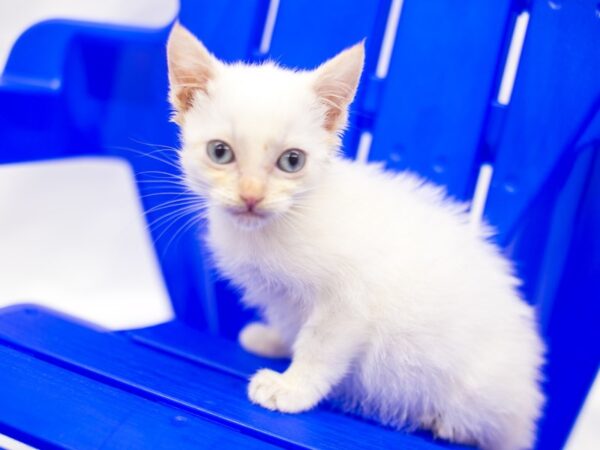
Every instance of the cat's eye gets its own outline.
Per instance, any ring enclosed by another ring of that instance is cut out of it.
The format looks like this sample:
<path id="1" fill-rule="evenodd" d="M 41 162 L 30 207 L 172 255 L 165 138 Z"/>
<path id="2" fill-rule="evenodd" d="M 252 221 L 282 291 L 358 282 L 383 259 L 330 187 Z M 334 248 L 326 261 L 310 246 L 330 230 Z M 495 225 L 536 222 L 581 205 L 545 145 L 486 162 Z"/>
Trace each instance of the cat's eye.
<path id="1" fill-rule="evenodd" d="M 277 167 L 281 170 L 285 172 L 292 173 L 297 172 L 303 168 L 305 164 L 306 160 L 306 155 L 302 150 L 296 149 L 289 149 L 284 152 L 279 158 L 277 162 Z"/>
<path id="2" fill-rule="evenodd" d="M 211 160 L 217 164 L 222 164 L 220 165 L 228 164 L 234 161 L 235 157 L 234 153 L 230 146 L 226 143 L 222 141 L 218 140 L 213 140 L 208 142 L 207 147 L 207 153 Z"/>

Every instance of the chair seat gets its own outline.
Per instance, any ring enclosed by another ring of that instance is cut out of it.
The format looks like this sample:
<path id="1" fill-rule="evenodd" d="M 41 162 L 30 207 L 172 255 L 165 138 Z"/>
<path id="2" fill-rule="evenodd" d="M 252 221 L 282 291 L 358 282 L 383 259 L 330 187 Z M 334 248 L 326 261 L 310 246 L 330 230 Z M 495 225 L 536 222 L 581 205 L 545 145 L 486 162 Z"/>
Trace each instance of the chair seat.
<path id="1" fill-rule="evenodd" d="M 149 328 L 122 332 L 109 332 L 50 310 L 30 305 L 19 305 L 0 310 L 0 425 L 0 431 L 32 445 L 83 448 L 258 448 L 281 447 L 306 448 L 396 448 L 419 449 L 465 448 L 435 441 L 425 433 L 409 434 L 392 430 L 330 410 L 326 404 L 305 414 L 291 415 L 272 412 L 251 404 L 246 397 L 247 378 L 261 366 L 283 371 L 288 363 L 284 360 L 265 360 L 246 353 L 236 343 L 201 332 L 175 321 Z"/>

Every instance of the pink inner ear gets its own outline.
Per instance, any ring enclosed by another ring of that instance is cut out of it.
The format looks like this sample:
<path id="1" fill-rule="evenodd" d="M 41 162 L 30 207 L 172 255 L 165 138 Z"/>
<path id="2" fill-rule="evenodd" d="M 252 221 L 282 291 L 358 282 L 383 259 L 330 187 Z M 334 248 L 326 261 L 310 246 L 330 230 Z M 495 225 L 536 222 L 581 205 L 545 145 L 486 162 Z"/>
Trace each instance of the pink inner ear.
<path id="1" fill-rule="evenodd" d="M 177 102 L 177 109 L 182 112 L 184 112 L 191 108 L 193 103 L 193 96 L 194 88 L 185 87 L 183 88 L 177 89 L 175 94 Z"/>
<path id="2" fill-rule="evenodd" d="M 340 101 L 340 96 L 333 94 L 319 94 L 321 101 L 326 104 L 327 109 L 324 121 L 324 128 L 329 131 L 335 131 L 339 128 L 339 124 L 341 116 L 346 113 L 345 109 L 348 103 Z"/>
<path id="3" fill-rule="evenodd" d="M 347 109 L 354 96 L 356 84 L 350 84 L 341 79 L 337 79 L 333 77 L 334 74 L 325 72 L 318 81 L 316 87 L 316 92 L 320 100 L 326 107 L 326 112 L 323 125 L 326 130 L 334 132 L 344 127 L 347 115 Z"/>
<path id="4" fill-rule="evenodd" d="M 362 70 L 364 59 L 364 43 L 360 43 L 342 52 L 318 68 L 315 86 L 316 93 L 327 108 L 324 124 L 325 129 L 329 131 L 338 131 L 346 126 L 347 109 L 354 97 Z"/>
<path id="5" fill-rule="evenodd" d="M 207 93 L 207 84 L 214 75 L 215 59 L 195 36 L 179 24 L 175 24 L 171 33 L 167 46 L 167 52 L 169 69 L 170 93 L 170 100 L 178 113 L 185 112 L 193 106 L 194 94 L 199 90 Z"/>
<path id="6" fill-rule="evenodd" d="M 200 91 L 207 92 L 207 86 L 208 82 L 212 76 L 212 73 L 205 71 L 199 71 L 194 74 L 187 77 L 180 77 L 177 82 L 172 82 L 171 87 L 174 97 L 174 105 L 179 112 L 184 112 L 188 110 L 193 106 L 194 96 L 195 92 Z"/>

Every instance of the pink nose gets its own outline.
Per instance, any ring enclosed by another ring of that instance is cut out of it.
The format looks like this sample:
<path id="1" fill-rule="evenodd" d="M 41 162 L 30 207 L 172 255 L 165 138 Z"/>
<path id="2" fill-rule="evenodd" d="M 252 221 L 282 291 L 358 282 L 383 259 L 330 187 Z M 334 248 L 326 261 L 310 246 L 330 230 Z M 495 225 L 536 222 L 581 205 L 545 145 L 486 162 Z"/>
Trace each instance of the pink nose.
<path id="1" fill-rule="evenodd" d="M 263 197 L 249 196 L 242 196 L 244 195 L 240 196 L 242 200 L 250 211 L 259 203 L 263 200 Z"/>

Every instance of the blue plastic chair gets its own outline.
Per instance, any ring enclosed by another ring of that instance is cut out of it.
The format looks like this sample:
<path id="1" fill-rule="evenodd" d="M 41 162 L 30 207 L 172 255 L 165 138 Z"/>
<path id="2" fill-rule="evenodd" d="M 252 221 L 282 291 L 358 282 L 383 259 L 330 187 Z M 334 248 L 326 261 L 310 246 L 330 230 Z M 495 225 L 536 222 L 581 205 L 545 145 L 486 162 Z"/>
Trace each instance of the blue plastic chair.
<path id="1" fill-rule="evenodd" d="M 268 0 L 226 1 L 183 1 L 179 19 L 224 60 L 273 58 L 288 66 L 311 67 L 367 35 L 367 64 L 345 143 L 348 156 L 354 157 L 362 133 L 372 133 L 370 160 L 384 160 L 391 169 L 411 169 L 446 187 L 453 197 L 471 199 L 481 165 L 490 164 L 494 169 L 484 217 L 499 230 L 498 241 L 515 261 L 525 282 L 525 296 L 538 307 L 542 331 L 549 345 L 546 390 L 549 399 L 539 432 L 538 449 L 557 449 L 563 446 L 597 370 L 600 359 L 600 162 L 600 8 L 596 0 L 554 1 L 404 0 L 388 72 L 376 66 L 390 10 L 403 2 L 380 0 L 310 2 L 281 0 L 268 53 L 258 50 L 269 6 Z M 249 404 L 245 394 L 246 378 L 259 367 L 285 368 L 286 361 L 267 361 L 243 352 L 233 339 L 251 314 L 238 308 L 236 297 L 205 263 L 196 230 L 190 230 L 168 248 L 159 228 L 151 229 L 177 320 L 150 328 L 114 333 L 30 304 L 0 309 L 0 433 L 43 448 L 348 448 L 457 448 L 422 433 L 405 434 L 333 412 L 325 405 L 302 415 L 283 415 Z M 167 151 L 145 156 L 149 149 L 138 142 L 177 146 L 176 129 L 168 121 L 165 45 L 168 29 L 152 30 L 53 20 L 33 26 L 17 41 L 0 82 L 0 163 L 90 155 L 126 158 L 135 171 L 141 196 L 148 192 L 144 172 L 173 169 L 162 160 L 174 157 Z M 515 84 L 509 104 L 500 104 L 496 100 L 516 18 L 526 10 L 530 18 Z M 161 202 L 155 195 L 141 198 L 147 211 Z M 159 212 L 148 213 L 149 223 L 159 217 Z"/>

